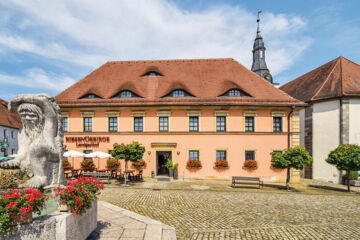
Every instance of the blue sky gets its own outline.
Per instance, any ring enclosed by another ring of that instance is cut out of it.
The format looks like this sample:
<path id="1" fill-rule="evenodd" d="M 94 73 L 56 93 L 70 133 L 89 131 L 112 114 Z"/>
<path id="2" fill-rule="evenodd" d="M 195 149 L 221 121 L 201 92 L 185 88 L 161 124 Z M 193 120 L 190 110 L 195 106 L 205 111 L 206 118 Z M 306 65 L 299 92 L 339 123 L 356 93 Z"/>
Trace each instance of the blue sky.
<path id="1" fill-rule="evenodd" d="M 126 60 L 232 57 L 250 69 L 252 60 L 251 51 L 256 29 L 256 14 L 259 9 L 263 12 L 261 18 L 261 28 L 267 50 L 266 54 L 267 62 L 276 82 L 283 84 L 339 56 L 343 56 L 360 64 L 360 0 L 337 1 L 333 0 L 271 1 L 255 1 L 175 0 L 126 0 L 122 1 L 112 0 L 99 1 L 95 0 L 31 1 L 0 1 L 0 98 L 8 100 L 21 93 L 48 93 L 54 96 L 107 61 Z"/>

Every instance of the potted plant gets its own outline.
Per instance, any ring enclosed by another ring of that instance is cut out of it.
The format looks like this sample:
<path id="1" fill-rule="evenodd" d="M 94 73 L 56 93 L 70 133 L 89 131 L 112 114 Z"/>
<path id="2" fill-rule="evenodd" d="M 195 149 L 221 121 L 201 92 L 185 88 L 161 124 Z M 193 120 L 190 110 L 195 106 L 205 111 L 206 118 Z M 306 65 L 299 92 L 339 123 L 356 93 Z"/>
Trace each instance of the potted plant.
<path id="1" fill-rule="evenodd" d="M 144 168 L 146 168 L 146 164 L 145 160 L 141 159 L 140 159 L 137 161 L 132 163 L 132 166 L 137 169 Z"/>
<path id="2" fill-rule="evenodd" d="M 245 160 L 243 167 L 243 169 L 246 169 L 253 170 L 257 169 L 258 166 L 256 160 L 250 159 L 249 160 Z"/>
<path id="3" fill-rule="evenodd" d="M 173 177 L 173 162 L 169 157 L 167 160 L 166 167 L 168 168 L 169 172 L 169 177 Z"/>
<path id="4" fill-rule="evenodd" d="M 227 168 L 229 167 L 228 162 L 226 159 L 223 159 L 215 161 L 215 165 L 214 168 L 223 169 L 223 168 Z"/>
<path id="5" fill-rule="evenodd" d="M 40 215 L 42 209 L 45 207 L 45 202 L 49 199 L 44 193 L 37 189 L 30 188 L 23 191 L 16 189 L 14 189 L 8 192 L 3 192 L 0 196 L 0 233 L 5 233 L 11 231 L 11 226 L 32 221 L 32 213 L 35 212 Z"/>
<path id="6" fill-rule="evenodd" d="M 106 167 L 109 170 L 115 170 L 119 168 L 120 164 L 119 160 L 118 160 L 114 158 L 110 158 L 107 160 Z"/>
<path id="7" fill-rule="evenodd" d="M 172 168 L 173 172 L 173 177 L 174 179 L 178 179 L 178 163 L 175 163 Z"/>
<path id="8" fill-rule="evenodd" d="M 95 169 L 96 168 L 92 158 L 84 158 L 84 159 L 81 163 L 81 169 L 85 171 L 94 171 Z"/>
<path id="9" fill-rule="evenodd" d="M 191 169 L 198 169 L 202 168 L 202 164 L 201 164 L 200 160 L 192 159 L 190 159 L 187 161 L 186 168 Z"/>

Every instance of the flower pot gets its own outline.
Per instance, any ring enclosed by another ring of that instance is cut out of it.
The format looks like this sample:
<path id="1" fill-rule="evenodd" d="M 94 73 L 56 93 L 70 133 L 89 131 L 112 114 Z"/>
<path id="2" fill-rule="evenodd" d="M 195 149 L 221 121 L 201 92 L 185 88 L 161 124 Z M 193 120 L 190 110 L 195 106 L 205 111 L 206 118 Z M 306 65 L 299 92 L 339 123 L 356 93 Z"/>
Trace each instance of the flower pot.
<path id="1" fill-rule="evenodd" d="M 173 170 L 171 169 L 169 169 L 169 177 L 173 177 Z"/>
<path id="2" fill-rule="evenodd" d="M 178 179 L 178 171 L 174 171 L 173 173 L 173 177 L 174 179 Z"/>
<path id="3" fill-rule="evenodd" d="M 27 223 L 31 222 L 32 220 L 32 212 L 27 212 L 26 214 L 22 215 L 10 215 L 11 220 L 10 225 L 13 226 L 20 224 Z"/>

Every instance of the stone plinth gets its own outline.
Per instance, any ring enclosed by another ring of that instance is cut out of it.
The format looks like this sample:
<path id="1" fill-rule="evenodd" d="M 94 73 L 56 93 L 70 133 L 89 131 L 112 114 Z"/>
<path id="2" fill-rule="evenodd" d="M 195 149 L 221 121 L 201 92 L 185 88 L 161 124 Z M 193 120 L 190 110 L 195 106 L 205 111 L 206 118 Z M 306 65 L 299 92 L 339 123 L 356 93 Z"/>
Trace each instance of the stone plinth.
<path id="1" fill-rule="evenodd" d="M 26 240 L 84 240 L 96 229 L 97 225 L 97 202 L 96 200 L 83 216 L 75 215 L 68 213 L 60 213 L 47 215 L 36 218 L 30 223 L 19 225 L 14 227 L 10 235 L 0 235 L 0 239 L 19 240 L 17 239 Z"/>

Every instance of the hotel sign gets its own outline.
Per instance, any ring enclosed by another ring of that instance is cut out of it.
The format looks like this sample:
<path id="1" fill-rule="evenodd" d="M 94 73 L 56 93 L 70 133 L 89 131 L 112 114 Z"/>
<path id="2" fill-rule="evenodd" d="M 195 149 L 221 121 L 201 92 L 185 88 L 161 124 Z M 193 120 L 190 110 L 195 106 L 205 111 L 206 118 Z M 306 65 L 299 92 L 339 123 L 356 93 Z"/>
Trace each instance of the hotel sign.
<path id="1" fill-rule="evenodd" d="M 92 147 L 99 147 L 99 144 L 102 143 L 109 143 L 111 138 L 102 136 L 97 137 L 91 136 L 84 136 L 82 137 L 65 137 L 65 141 L 68 143 L 76 143 L 76 147 L 83 147 L 87 148 Z"/>

